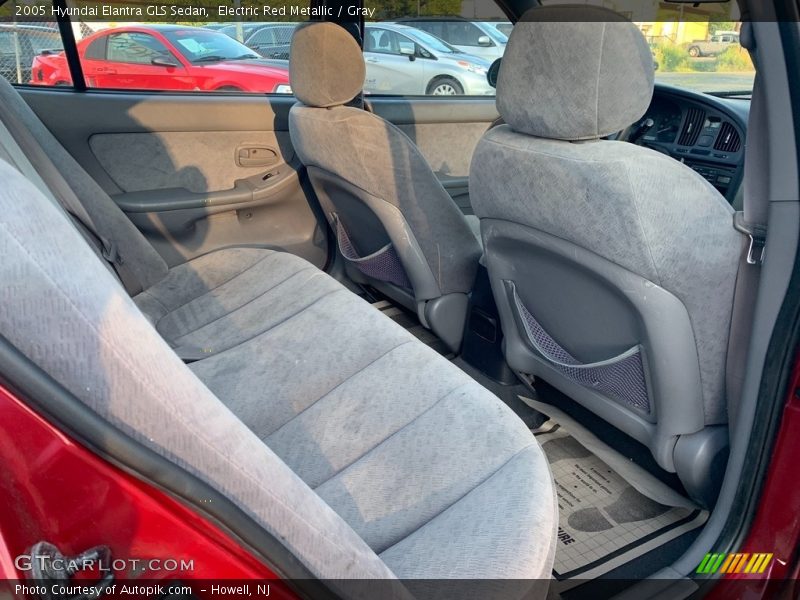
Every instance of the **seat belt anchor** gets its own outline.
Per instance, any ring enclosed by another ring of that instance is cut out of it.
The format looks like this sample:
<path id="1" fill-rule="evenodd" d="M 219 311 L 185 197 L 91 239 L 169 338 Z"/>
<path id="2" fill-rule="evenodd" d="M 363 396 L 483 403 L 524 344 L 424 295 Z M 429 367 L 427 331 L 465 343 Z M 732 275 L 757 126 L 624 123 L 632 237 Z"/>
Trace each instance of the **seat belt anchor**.
<path id="1" fill-rule="evenodd" d="M 759 265 L 763 263 L 765 254 L 765 238 L 757 237 L 752 234 L 748 234 L 750 241 L 747 257 L 747 263 L 751 265 Z"/>

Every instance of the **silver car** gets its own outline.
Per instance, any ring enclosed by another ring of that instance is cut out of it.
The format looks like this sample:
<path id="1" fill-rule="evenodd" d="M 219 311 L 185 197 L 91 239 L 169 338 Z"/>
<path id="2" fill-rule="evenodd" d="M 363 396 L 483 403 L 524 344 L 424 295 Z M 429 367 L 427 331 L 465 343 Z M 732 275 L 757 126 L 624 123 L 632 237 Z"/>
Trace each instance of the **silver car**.
<path id="1" fill-rule="evenodd" d="M 410 17 L 396 21 L 397 23 L 411 26 L 422 30 L 443 40 L 463 52 L 480 57 L 491 62 L 503 56 L 508 38 L 496 29 L 482 22 L 477 22 L 459 18 L 435 17 Z"/>
<path id="2" fill-rule="evenodd" d="M 481 58 L 464 53 L 436 37 L 413 27 L 396 24 L 383 24 L 366 25 L 364 41 L 364 56 L 366 63 L 366 76 L 364 92 L 374 94 L 426 95 L 494 95 L 495 91 L 488 83 L 486 75 L 491 63 Z"/>

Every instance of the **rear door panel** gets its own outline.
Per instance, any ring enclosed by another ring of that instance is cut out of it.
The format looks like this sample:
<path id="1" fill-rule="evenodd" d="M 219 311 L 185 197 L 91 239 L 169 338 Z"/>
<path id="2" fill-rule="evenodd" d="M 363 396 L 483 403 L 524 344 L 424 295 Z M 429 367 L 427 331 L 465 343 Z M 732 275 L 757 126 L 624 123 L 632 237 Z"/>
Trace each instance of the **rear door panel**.
<path id="1" fill-rule="evenodd" d="M 47 90 L 26 90 L 23 95 L 55 135 L 130 217 L 172 266 L 221 247 L 248 245 L 281 249 L 301 256 L 322 268 L 327 262 L 326 228 L 321 227 L 311 206 L 307 187 L 289 140 L 287 115 L 293 101 L 289 98 L 270 101 L 262 96 L 134 94 L 101 92 L 76 93 Z"/>
<path id="2" fill-rule="evenodd" d="M 120 206 L 172 266 L 219 248 L 237 245 L 269 247 L 294 253 L 323 268 L 328 258 L 327 228 L 293 149 L 288 131 L 288 111 L 295 102 L 293 97 L 220 94 L 146 94 L 95 91 L 80 93 L 63 90 L 22 88 L 24 97 L 54 134 Z M 468 187 L 469 165 L 477 142 L 497 116 L 493 98 L 429 98 L 370 97 L 371 110 L 400 127 L 418 146 L 463 212 L 470 214 Z"/>
<path id="3" fill-rule="evenodd" d="M 490 126 L 499 118 L 493 98 L 434 97 L 412 98 L 375 97 L 368 99 L 373 111 L 396 125 L 416 144 L 447 191 L 465 214 L 473 214 L 469 199 L 468 180 L 470 163 L 477 143 Z"/>

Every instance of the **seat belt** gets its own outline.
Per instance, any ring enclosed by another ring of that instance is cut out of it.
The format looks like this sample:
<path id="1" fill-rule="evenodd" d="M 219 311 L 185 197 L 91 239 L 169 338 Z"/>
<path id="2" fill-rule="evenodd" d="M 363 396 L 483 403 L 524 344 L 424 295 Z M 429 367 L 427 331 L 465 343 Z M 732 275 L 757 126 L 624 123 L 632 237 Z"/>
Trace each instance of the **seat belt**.
<path id="1" fill-rule="evenodd" d="M 95 226 L 90 216 L 59 171 L 54 166 L 44 151 L 27 130 L 20 126 L 19 122 L 0 111 L 0 119 L 30 162 L 37 165 L 36 169 L 57 201 L 85 236 L 91 238 L 100 255 L 113 269 L 128 293 L 132 296 L 143 290 L 143 286 L 119 252 L 116 243 L 102 235 Z"/>
<path id="2" fill-rule="evenodd" d="M 726 384 L 729 400 L 729 406 L 739 407 L 746 368 L 747 352 L 752 332 L 755 307 L 761 272 L 761 266 L 765 257 L 767 230 L 767 225 L 747 222 L 744 218 L 744 212 L 734 212 L 733 221 L 734 228 L 747 236 L 740 261 L 734 293 L 728 354 L 726 369 Z"/>

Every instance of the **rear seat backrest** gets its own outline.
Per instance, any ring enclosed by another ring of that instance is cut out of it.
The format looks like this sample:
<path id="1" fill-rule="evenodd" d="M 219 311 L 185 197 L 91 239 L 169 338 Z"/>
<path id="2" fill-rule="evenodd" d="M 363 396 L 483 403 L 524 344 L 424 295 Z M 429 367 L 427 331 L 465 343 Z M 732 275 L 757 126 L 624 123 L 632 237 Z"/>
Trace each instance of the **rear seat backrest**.
<path id="1" fill-rule="evenodd" d="M 164 342 L 115 279 L 99 262 L 73 225 L 35 187 L 5 161 L 0 161 L 0 281 L 9 283 L 0 287 L 0 334 L 103 419 L 177 465 L 194 474 L 232 500 L 277 539 L 315 575 L 324 578 L 393 578 L 393 574 L 357 534 L 207 389 Z"/>

